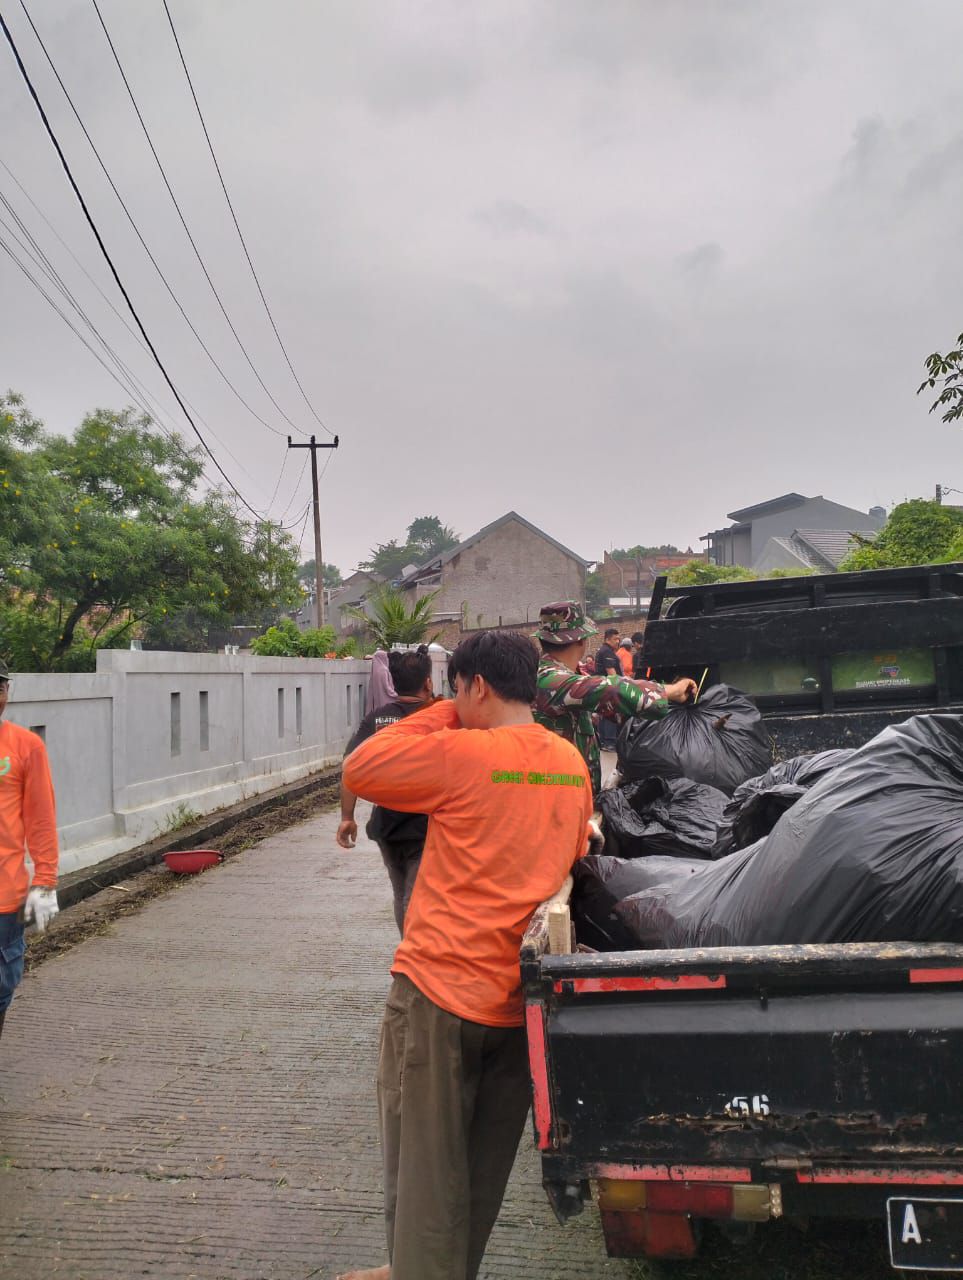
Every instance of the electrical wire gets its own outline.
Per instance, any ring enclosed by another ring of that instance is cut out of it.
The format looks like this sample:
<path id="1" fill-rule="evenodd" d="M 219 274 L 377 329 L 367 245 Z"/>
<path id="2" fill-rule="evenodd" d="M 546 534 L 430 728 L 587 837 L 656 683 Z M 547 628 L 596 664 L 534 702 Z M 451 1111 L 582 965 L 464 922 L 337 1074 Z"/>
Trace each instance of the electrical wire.
<path id="1" fill-rule="evenodd" d="M 85 277 L 141 349 L 149 356 L 150 352 L 140 336 L 87 269 L 6 163 L 0 157 L 0 166 Z M 194 404 L 185 396 L 185 400 L 197 420 L 220 445 L 243 474 L 256 486 L 259 482 L 241 462 L 218 433 L 201 415 Z M 56 270 L 6 196 L 0 190 L 0 200 L 46 263 L 45 275 Z M 74 308 L 110 353 L 115 362 L 120 360 L 96 329 L 73 295 L 60 280 L 59 286 Z M 154 408 L 152 416 L 166 418 L 176 435 L 176 429 L 160 403 L 135 376 L 128 366 L 123 365 L 125 372 L 141 389 Z M 267 505 L 268 511 L 274 502 L 289 451 L 285 449 L 280 474 L 271 499 Z M 157 425 L 163 430 L 158 420 Z"/>
<path id="2" fill-rule="evenodd" d="M 243 496 L 237 486 L 232 482 L 200 431 L 152 342 L 123 282 L 76 181 L 44 109 L 18 49 L 12 33 L 1 12 L 0 25 L 17 63 L 18 68 L 32 98 L 74 193 L 114 279 L 148 348 L 184 415 L 217 470 L 245 508 L 259 520 L 264 518 Z"/>
<path id="3" fill-rule="evenodd" d="M 297 544 L 298 548 L 298 558 L 300 559 L 302 552 L 302 547 L 310 510 L 310 503 L 309 507 L 305 509 L 304 518 Z"/>
<path id="4" fill-rule="evenodd" d="M 186 79 L 217 175 L 240 242 L 262 303 L 281 351 L 293 378 L 304 401 L 318 425 L 330 435 L 334 434 L 320 417 L 307 395 L 288 354 L 263 289 L 236 214 L 193 83 L 167 0 L 162 0 L 163 5 Z"/>
<path id="5" fill-rule="evenodd" d="M 283 519 L 294 504 L 306 469 L 309 455 L 306 449 L 304 459 L 293 490 L 290 498 L 284 510 L 279 518 Z"/>
<path id="6" fill-rule="evenodd" d="M 15 243 L 51 280 L 97 339 L 116 366 L 116 370 L 111 368 L 13 251 L 0 235 L 0 245 L 22 273 L 123 391 L 159 431 L 177 447 L 185 459 L 193 461 L 192 456 L 185 447 L 172 422 L 168 430 L 159 419 L 167 416 L 157 400 L 109 345 L 63 283 L 52 279 L 50 270 L 37 260 L 22 243 L 0 215 L 0 223 L 12 237 Z M 254 478 L 219 438 L 215 436 L 238 467 L 255 483 Z M 202 466 L 202 474 L 213 487 L 215 483 Z"/>
<path id="7" fill-rule="evenodd" d="M 304 435 L 303 430 L 295 424 L 272 394 L 255 365 L 228 312 L 214 282 L 185 217 L 154 143 L 112 38 L 105 22 L 98 0 L 91 0 L 109 47 L 143 133 L 172 203 L 198 263 L 222 314 L 246 361 L 262 389 L 274 407 L 292 429 Z M 276 428 L 272 428 L 279 435 L 284 434 Z"/>
<path id="8" fill-rule="evenodd" d="M 89 132 L 32 18 L 24 0 L 19 0 L 20 5 L 51 70 L 111 189 L 137 238 L 171 299 L 206 356 L 232 394 L 254 419 L 272 433 L 282 437 L 285 433 L 273 426 L 258 413 L 233 383 L 204 340 L 177 296 L 141 232 Z"/>
<path id="9" fill-rule="evenodd" d="M 27 245 L 0 214 L 0 222 L 18 246 L 43 273 L 68 303 L 130 384 L 139 391 L 138 405 L 163 430 L 159 418 L 168 416 L 158 401 L 107 341 L 77 300 L 50 259 L 24 222 L 6 195 L 0 190 L 0 203 L 7 211 L 27 243 Z M 235 464 L 254 484 L 258 483 L 225 443 L 191 406 L 198 419 L 218 442 Z M 172 432 L 163 432 L 175 441 L 176 429 L 171 421 Z M 148 348 L 138 339 L 139 344 L 146 353 Z M 144 404 L 144 400 L 148 401 L 152 408 Z"/>

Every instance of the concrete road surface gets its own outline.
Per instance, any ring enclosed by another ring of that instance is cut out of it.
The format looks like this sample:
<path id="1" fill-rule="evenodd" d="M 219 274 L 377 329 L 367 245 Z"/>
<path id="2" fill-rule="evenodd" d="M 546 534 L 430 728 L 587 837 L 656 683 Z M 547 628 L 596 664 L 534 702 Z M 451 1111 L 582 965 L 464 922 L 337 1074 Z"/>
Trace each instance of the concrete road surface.
<path id="1" fill-rule="evenodd" d="M 10 1012 L 0 1049 L 0 1276 L 14 1280 L 222 1277 L 249 1280 L 329 1280 L 349 1265 L 375 1265 L 385 1261 L 374 1091 L 378 1029 L 395 937 L 387 880 L 377 850 L 365 840 L 350 854 L 334 845 L 335 812 L 292 827 L 153 902 L 28 975 Z M 632 1265 L 606 1260 L 593 1208 L 564 1230 L 556 1224 L 544 1198 L 527 1129 L 508 1195 L 481 1272 L 486 1279 L 585 1280 L 629 1277 Z"/>

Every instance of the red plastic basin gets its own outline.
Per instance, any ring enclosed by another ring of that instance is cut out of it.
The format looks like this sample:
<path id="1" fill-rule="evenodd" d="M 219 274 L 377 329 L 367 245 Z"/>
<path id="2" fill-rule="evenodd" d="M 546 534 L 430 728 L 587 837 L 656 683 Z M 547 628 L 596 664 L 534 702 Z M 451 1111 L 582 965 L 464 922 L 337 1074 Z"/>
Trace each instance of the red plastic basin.
<path id="1" fill-rule="evenodd" d="M 170 870 L 178 874 L 194 874 L 215 865 L 223 860 L 223 855 L 219 852 L 211 850 L 187 850 L 168 852 L 164 854 L 164 861 Z"/>

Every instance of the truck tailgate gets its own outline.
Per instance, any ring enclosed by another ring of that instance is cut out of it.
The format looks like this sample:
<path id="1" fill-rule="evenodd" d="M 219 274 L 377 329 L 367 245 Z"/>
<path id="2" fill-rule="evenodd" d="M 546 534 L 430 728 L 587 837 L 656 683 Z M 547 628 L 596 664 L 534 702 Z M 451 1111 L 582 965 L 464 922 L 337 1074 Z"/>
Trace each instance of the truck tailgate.
<path id="1" fill-rule="evenodd" d="M 572 1159 L 577 1167 L 604 1175 L 606 1166 L 643 1161 L 754 1168 L 758 1177 L 768 1167 L 803 1168 L 814 1161 L 874 1164 L 896 1161 L 928 1162 L 963 1157 L 963 1112 L 959 1100 L 963 1043 L 963 947 L 901 944 L 860 944 L 539 957 L 537 985 L 528 973 L 529 1038 L 543 1037 L 545 1067 L 540 1108 L 538 1070 L 534 1070 L 538 1145 Z"/>

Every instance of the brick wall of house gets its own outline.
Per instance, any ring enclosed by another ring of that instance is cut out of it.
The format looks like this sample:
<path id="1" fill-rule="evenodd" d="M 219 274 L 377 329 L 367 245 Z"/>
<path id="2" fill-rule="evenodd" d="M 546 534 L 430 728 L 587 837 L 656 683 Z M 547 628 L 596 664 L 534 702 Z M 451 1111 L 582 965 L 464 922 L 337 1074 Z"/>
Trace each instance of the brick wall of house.
<path id="1" fill-rule="evenodd" d="M 458 615 L 469 628 L 475 629 L 520 623 L 537 618 L 539 609 L 547 602 L 568 599 L 583 600 L 585 572 L 583 565 L 522 524 L 512 520 L 495 529 L 487 536 L 464 550 L 443 566 L 441 590 L 433 605 L 435 613 Z"/>
<path id="2" fill-rule="evenodd" d="M 609 596 L 625 596 L 634 597 L 636 588 L 636 560 L 615 558 L 606 550 L 598 569 Z M 678 556 L 663 555 L 643 557 L 641 561 L 641 586 L 644 597 L 650 593 L 654 577 L 665 573 L 672 568 L 683 565 L 694 559 L 705 559 L 704 552 L 690 551 Z"/>

